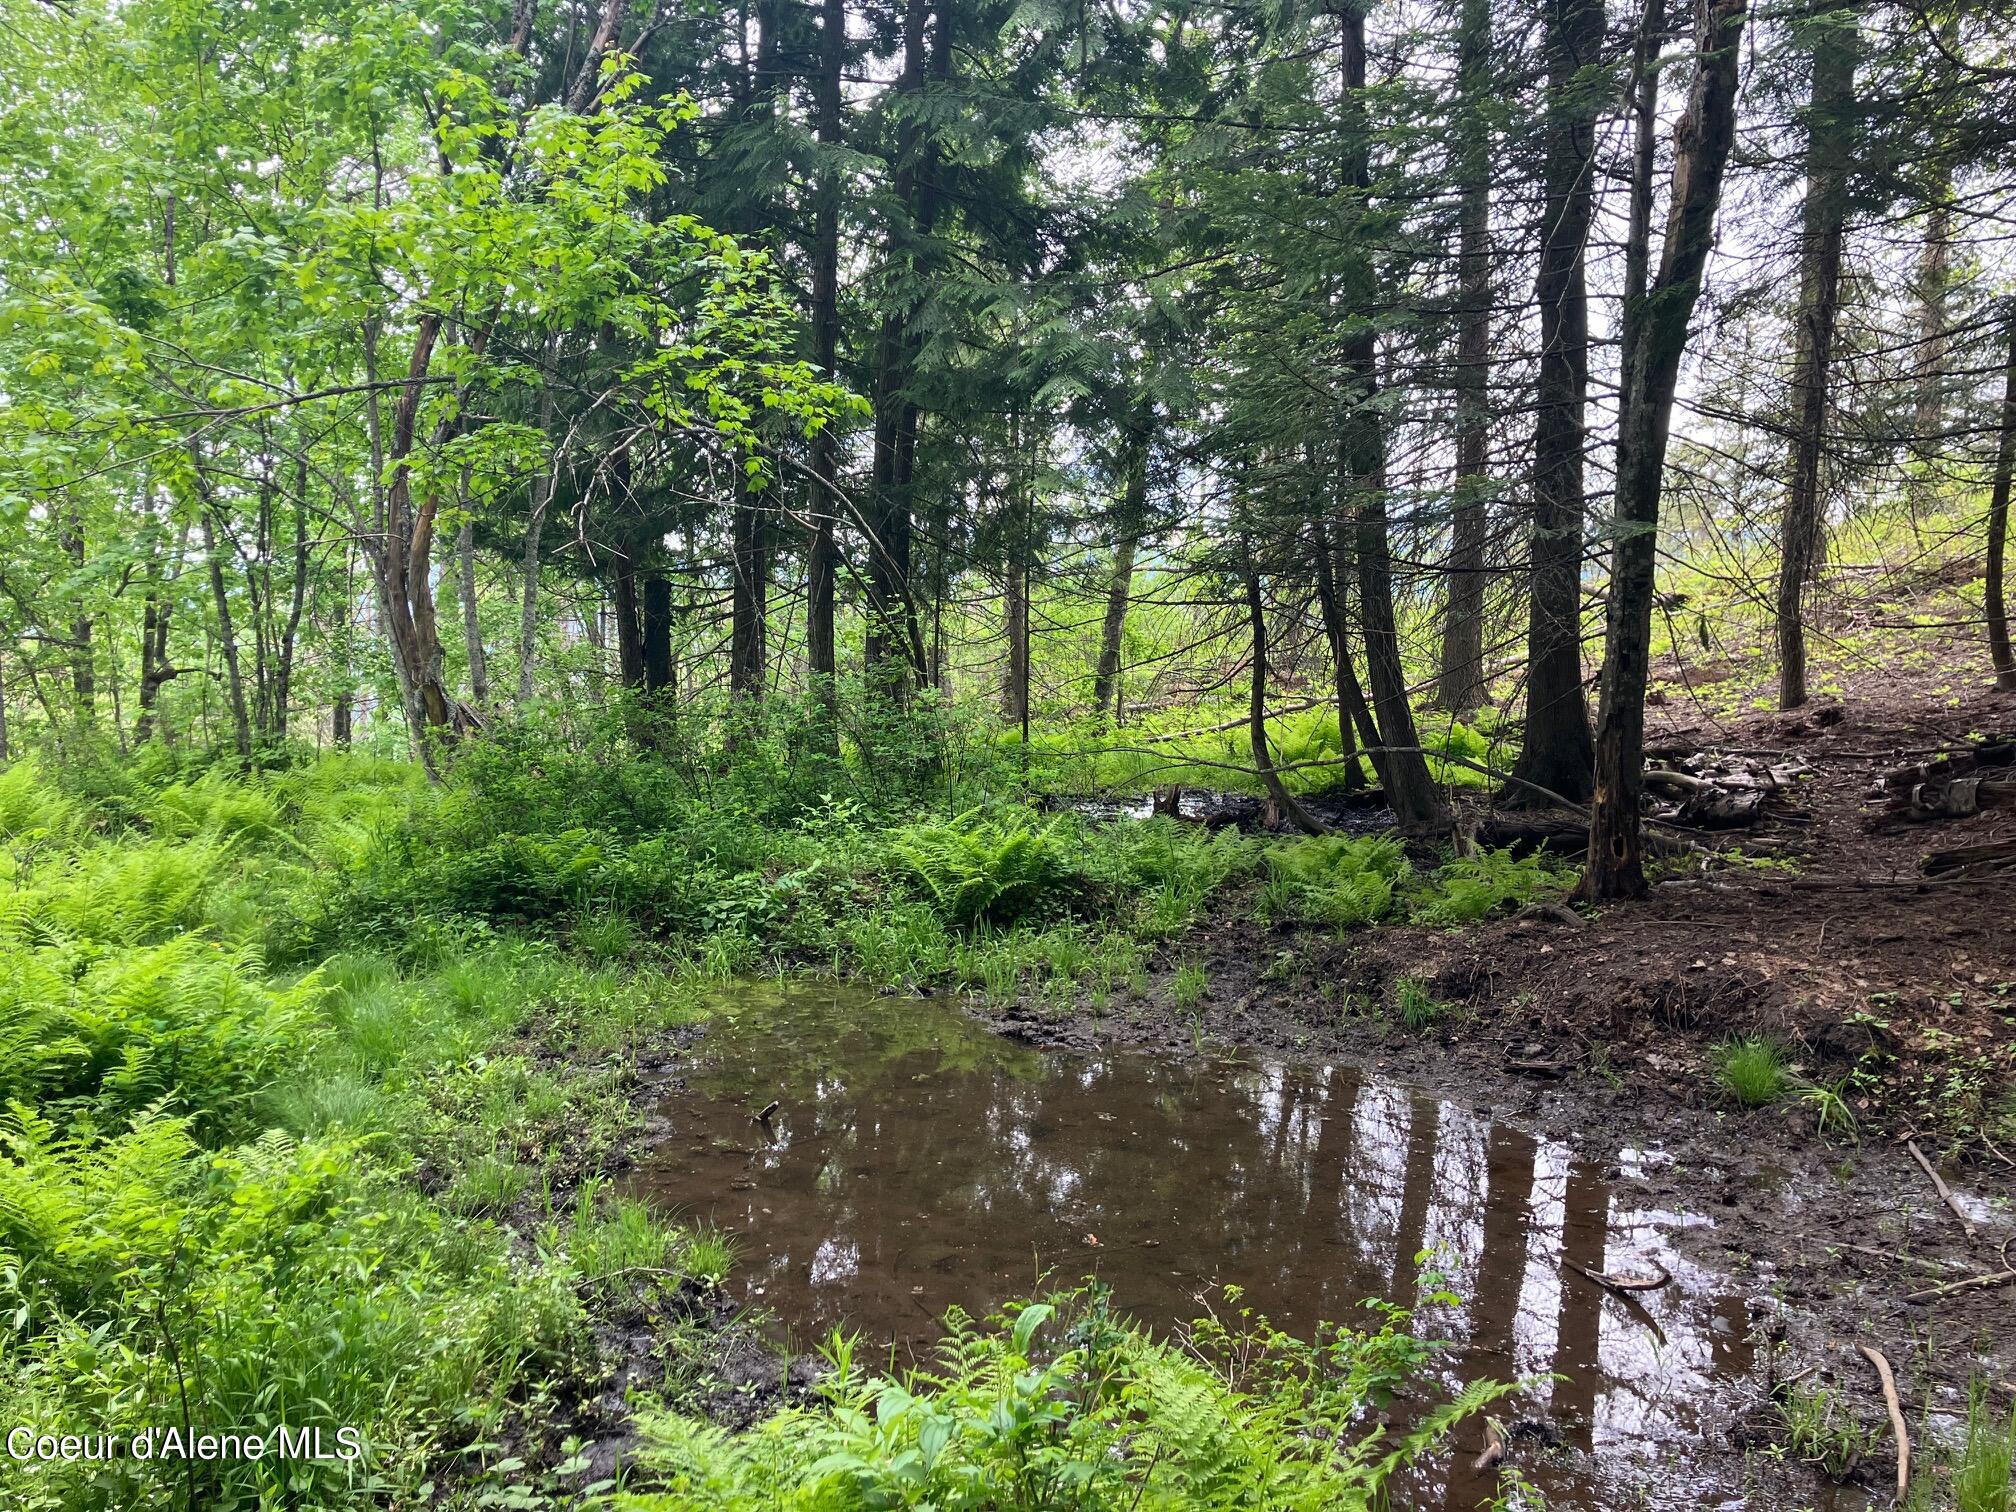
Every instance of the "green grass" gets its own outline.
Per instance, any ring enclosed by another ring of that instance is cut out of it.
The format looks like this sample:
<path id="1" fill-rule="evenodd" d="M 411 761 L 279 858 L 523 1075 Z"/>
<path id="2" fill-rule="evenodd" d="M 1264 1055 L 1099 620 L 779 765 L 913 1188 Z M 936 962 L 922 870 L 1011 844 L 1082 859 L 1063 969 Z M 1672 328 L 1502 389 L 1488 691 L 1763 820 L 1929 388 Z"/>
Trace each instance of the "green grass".
<path id="1" fill-rule="evenodd" d="M 1408 1029 L 1419 1032 L 1432 1027 L 1446 1018 L 1451 1011 L 1450 1005 L 1435 998 L 1425 980 L 1416 976 L 1403 976 L 1396 981 L 1394 988 L 1394 1012 Z"/>
<path id="2" fill-rule="evenodd" d="M 1723 1041 L 1715 1047 L 1713 1054 L 1714 1075 L 1721 1090 L 1739 1105 L 1748 1108 L 1761 1108 L 1776 1102 L 1793 1084 L 1783 1049 L 1776 1041 L 1761 1036 L 1744 1036 Z"/>
<path id="3" fill-rule="evenodd" d="M 1985 1383 L 1975 1382 L 1970 1392 L 1966 1436 L 1952 1464 L 1950 1484 L 1955 1512 L 2012 1512 L 2012 1470 L 2016 1470 L 2016 1405 L 2005 1414 L 1994 1405 Z"/>
<path id="4" fill-rule="evenodd" d="M 1786 1436 L 1786 1446 L 1792 1456 L 1833 1480 L 1842 1481 L 1860 1464 L 1876 1456 L 1882 1437 L 1876 1430 L 1858 1423 L 1852 1410 L 1825 1388 L 1795 1383 L 1779 1389 L 1777 1405 Z"/>

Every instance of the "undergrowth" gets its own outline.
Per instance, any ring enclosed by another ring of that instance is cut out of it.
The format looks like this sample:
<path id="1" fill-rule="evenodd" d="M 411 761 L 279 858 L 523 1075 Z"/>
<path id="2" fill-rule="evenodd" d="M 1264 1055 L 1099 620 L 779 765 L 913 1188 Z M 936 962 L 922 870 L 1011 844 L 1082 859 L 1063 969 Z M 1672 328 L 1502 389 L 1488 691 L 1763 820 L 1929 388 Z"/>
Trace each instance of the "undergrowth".
<path id="1" fill-rule="evenodd" d="M 1453 1424 L 1511 1389 L 1480 1382 L 1391 1438 L 1373 1415 L 1401 1389 L 1414 1383 L 1431 1350 L 1405 1332 L 1406 1314 L 1391 1310 L 1375 1330 L 1326 1326 L 1310 1341 L 1294 1339 L 1243 1313 L 1230 1325 L 1209 1316 L 1176 1342 L 1158 1342 L 1112 1315 L 1103 1292 L 1095 1289 L 1014 1305 L 981 1326 L 953 1312 L 937 1366 L 896 1377 L 864 1369 L 850 1340 L 837 1336 L 826 1348 L 830 1368 L 814 1405 L 781 1413 L 739 1436 L 690 1418 L 664 1414 L 647 1421 L 644 1464 L 658 1489 L 616 1498 L 624 1512 L 742 1512 L 839 1507 L 984 1507 L 1019 1512 L 1092 1512 L 1256 1507 L 1370 1512 L 1395 1474 L 1440 1441 Z"/>

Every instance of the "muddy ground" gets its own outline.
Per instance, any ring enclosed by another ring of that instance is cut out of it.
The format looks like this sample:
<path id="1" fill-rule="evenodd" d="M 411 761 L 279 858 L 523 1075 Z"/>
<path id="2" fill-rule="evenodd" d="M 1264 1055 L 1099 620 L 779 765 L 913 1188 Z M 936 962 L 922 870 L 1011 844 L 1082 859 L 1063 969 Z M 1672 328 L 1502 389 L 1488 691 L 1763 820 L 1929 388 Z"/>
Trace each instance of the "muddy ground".
<path id="1" fill-rule="evenodd" d="M 1977 1289 L 1913 1303 L 1907 1295 L 1944 1282 L 2005 1269 L 2016 1254 L 2016 1074 L 2016 877 L 1947 885 L 1920 882 L 1924 851 L 2016 836 L 2016 808 L 1901 829 L 1871 829 L 1868 793 L 1877 774 L 1986 731 L 2016 730 L 2016 697 L 1987 694 L 1930 709 L 1874 697 L 1805 713 L 1692 723 L 1669 705 L 1651 738 L 1804 763 L 1793 811 L 1708 846 L 1746 845 L 1766 867 L 1695 855 L 1669 864 L 1649 901 L 1504 919 L 1452 931 L 1399 926 L 1346 934 L 1257 923 L 1246 898 L 1161 953 L 1145 994 L 1109 1003 L 1103 1013 L 1044 1000 L 977 1012 L 1004 1032 L 1044 1046 L 1130 1044 L 1192 1054 L 1199 1032 L 1222 1043 L 1359 1064 L 1490 1111 L 1602 1159 L 1633 1144 L 1661 1147 L 1675 1160 L 1637 1183 L 1648 1197 L 1717 1219 L 1687 1235 L 1701 1260 L 1753 1285 L 1765 1332 L 1783 1337 L 1772 1371 L 1846 1389 L 1865 1423 L 1884 1421 L 1874 1373 L 1854 1346 L 1871 1342 L 1896 1365 L 1905 1402 L 1950 1412 L 1962 1405 L 1968 1380 L 1987 1375 L 2005 1406 L 2016 1397 L 2016 1286 Z M 1784 1041 L 1805 1079 L 1843 1090 L 1859 1127 L 1822 1137 L 1814 1106 L 1795 1097 L 1762 1112 L 1735 1108 L 1717 1090 L 1711 1062 L 1719 1040 L 1758 1032 Z M 1411 976 L 1450 1008 L 1438 1028 L 1410 1033 L 1386 1011 L 1398 982 Z M 1976 1225 L 1971 1239 L 1902 1142 L 1911 1135 L 1946 1176 Z M 1168 987 L 1180 964 L 1202 965 L 1211 984 L 1199 1009 L 1178 1010 Z M 1770 1434 L 1769 1421 L 1734 1425 L 1739 1443 Z"/>

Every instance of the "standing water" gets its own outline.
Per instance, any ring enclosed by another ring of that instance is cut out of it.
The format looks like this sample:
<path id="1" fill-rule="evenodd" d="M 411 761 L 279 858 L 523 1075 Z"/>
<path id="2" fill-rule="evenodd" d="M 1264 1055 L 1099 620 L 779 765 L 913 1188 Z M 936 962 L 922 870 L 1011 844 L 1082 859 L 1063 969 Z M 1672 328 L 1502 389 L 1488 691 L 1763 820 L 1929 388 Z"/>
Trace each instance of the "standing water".
<path id="1" fill-rule="evenodd" d="M 1366 1298 L 1413 1304 L 1424 1250 L 1462 1304 L 1424 1308 L 1416 1327 L 1448 1343 L 1442 1383 L 1549 1376 L 1493 1412 L 1546 1425 L 1573 1454 L 1546 1456 L 1533 1476 L 1554 1508 L 1614 1508 L 1642 1486 L 1663 1506 L 1745 1506 L 1733 1456 L 1702 1453 L 1701 1437 L 1743 1397 L 1752 1362 L 1744 1296 L 1676 1254 L 1669 1236 L 1705 1219 L 1638 1205 L 1572 1152 L 1430 1094 L 1343 1067 L 1238 1058 L 1183 1061 L 1129 1052 L 1043 1054 L 989 1032 L 949 1005 L 825 985 L 733 987 L 662 1110 L 674 1131 L 636 1177 L 641 1195 L 734 1237 L 747 1301 L 774 1315 L 802 1347 L 841 1323 L 870 1343 L 925 1362 L 949 1306 L 982 1317 L 1008 1299 L 1097 1275 L 1122 1311 L 1158 1331 L 1197 1317 L 1226 1282 L 1276 1325 L 1305 1334 L 1320 1320 L 1367 1323 Z M 1469 1469 L 1483 1430 L 1474 1422 L 1407 1504 L 1470 1510 L 1492 1494 L 1494 1476 Z M 1673 1284 L 1625 1301 L 1573 1271 L 1647 1271 L 1653 1262 L 1671 1272 Z M 1614 1164 L 1626 1176 L 1659 1162 L 1654 1152 L 1621 1151 Z"/>

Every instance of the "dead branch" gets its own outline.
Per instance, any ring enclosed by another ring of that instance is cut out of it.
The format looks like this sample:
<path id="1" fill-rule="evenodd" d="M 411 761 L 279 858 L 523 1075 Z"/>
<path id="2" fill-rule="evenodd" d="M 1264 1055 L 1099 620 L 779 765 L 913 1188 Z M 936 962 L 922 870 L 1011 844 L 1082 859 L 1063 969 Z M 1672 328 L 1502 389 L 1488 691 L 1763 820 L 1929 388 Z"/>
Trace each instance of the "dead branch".
<path id="1" fill-rule="evenodd" d="M 1883 1353 L 1864 1343 L 1857 1348 L 1877 1371 L 1897 1446 L 1896 1490 L 1893 1505 L 1902 1507 L 1908 1494 L 1910 1472 L 1911 1442 L 1900 1399 L 1890 1365 Z"/>

